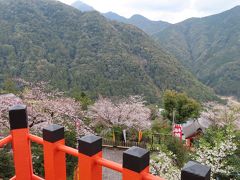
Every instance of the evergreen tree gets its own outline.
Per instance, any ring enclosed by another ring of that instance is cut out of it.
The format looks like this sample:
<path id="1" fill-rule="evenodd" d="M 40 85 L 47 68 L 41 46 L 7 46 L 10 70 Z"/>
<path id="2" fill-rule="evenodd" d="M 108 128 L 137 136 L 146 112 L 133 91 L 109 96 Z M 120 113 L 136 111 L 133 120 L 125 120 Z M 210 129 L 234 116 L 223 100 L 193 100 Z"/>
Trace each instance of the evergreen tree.
<path id="1" fill-rule="evenodd" d="M 165 110 L 164 112 L 164 116 L 168 118 L 169 120 L 173 120 L 173 116 L 175 116 L 175 122 L 177 123 L 181 123 L 185 122 L 188 118 L 195 118 L 199 117 L 201 108 L 201 106 L 197 101 L 193 99 L 188 97 L 185 93 L 178 93 L 174 91 L 170 90 L 166 90 L 168 91 L 165 91 L 163 99 L 163 105 Z"/>

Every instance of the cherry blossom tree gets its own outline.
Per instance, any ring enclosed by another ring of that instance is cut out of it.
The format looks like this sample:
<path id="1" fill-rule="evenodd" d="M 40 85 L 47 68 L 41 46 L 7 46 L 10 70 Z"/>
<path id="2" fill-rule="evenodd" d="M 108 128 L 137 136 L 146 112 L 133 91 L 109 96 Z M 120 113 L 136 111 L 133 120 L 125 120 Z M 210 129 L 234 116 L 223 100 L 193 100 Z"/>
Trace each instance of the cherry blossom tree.
<path id="1" fill-rule="evenodd" d="M 207 165 L 211 167 L 212 174 L 212 179 L 213 179 L 217 176 L 222 175 L 227 176 L 231 175 L 231 173 L 235 171 L 236 172 L 233 165 L 229 164 L 229 158 L 234 157 L 235 157 L 235 151 L 237 150 L 237 146 L 234 140 L 235 137 L 233 128 L 231 126 L 227 126 L 223 128 L 212 128 L 208 129 L 204 136 L 199 140 L 198 147 L 196 148 L 195 157 L 196 160 L 201 163 Z"/>
<path id="2" fill-rule="evenodd" d="M 23 103 L 21 99 L 13 94 L 3 94 L 5 95 L 0 95 L 0 131 L 0 135 L 4 132 L 1 132 L 2 131 L 5 130 L 3 129 L 9 128 L 9 124 L 8 115 L 9 107 L 10 107 L 17 104 L 21 104 Z"/>
<path id="3" fill-rule="evenodd" d="M 115 125 L 125 125 L 128 127 L 133 127 L 139 129 L 145 129 L 150 128 L 151 123 L 150 121 L 151 113 L 150 109 L 145 106 L 145 102 L 143 101 L 142 97 L 138 96 L 130 96 L 129 98 L 118 100 L 120 101 L 115 102 L 107 98 L 100 97 L 93 105 L 89 107 L 88 116 L 94 120 L 96 122 L 102 121 L 103 122 L 110 126 Z"/>
<path id="4" fill-rule="evenodd" d="M 209 102 L 204 104 L 206 110 L 202 112 L 201 117 L 201 118 L 209 120 L 213 125 L 222 126 L 223 126 L 230 123 L 234 124 L 237 129 L 240 129 L 240 103 L 232 98 L 226 98 L 227 102 L 227 104 L 226 105 L 220 104 L 213 102 Z"/>
<path id="5" fill-rule="evenodd" d="M 28 113 L 29 124 L 31 131 L 38 132 L 46 125 L 52 123 L 64 125 L 70 124 L 75 126 L 78 134 L 84 135 L 89 133 L 93 133 L 93 131 L 83 123 L 82 118 L 82 114 L 81 107 L 80 103 L 71 98 L 65 97 L 63 93 L 56 90 L 50 91 L 46 91 L 45 88 L 48 84 L 41 82 L 34 85 L 29 83 L 28 83 L 21 95 L 21 99 L 14 95 L 10 94 L 0 96 L 0 122 L 1 126 L 8 128 L 9 124 L 8 119 L 8 111 L 11 106 L 18 104 L 26 104 Z"/>

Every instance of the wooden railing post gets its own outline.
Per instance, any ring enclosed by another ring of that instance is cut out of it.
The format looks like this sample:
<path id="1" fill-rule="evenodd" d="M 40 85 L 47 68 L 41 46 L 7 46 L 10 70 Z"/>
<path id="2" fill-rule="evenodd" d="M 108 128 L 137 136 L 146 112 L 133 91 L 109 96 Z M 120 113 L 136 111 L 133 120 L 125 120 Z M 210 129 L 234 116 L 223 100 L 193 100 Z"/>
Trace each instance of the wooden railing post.
<path id="1" fill-rule="evenodd" d="M 181 172 L 181 180 L 210 180 L 211 168 L 207 166 L 201 164 L 195 161 L 189 161 L 183 168 Z"/>
<path id="2" fill-rule="evenodd" d="M 96 163 L 96 159 L 101 158 L 102 156 L 102 138 L 97 136 L 92 135 L 88 135 L 81 138 L 78 141 L 79 147 L 78 145 L 79 157 L 79 164 L 78 162 L 79 170 L 79 180 L 102 180 L 102 167 Z"/>
<path id="3" fill-rule="evenodd" d="M 27 112 L 27 107 L 24 105 L 17 105 L 10 108 L 9 113 L 10 128 L 12 137 L 12 143 L 13 151 L 14 163 L 15 169 L 16 179 L 21 180 L 31 180 L 33 175 L 32 160 L 31 153 L 30 142 L 28 138 L 29 131 L 28 127 Z"/>
<path id="4" fill-rule="evenodd" d="M 148 173 L 149 171 L 149 151 L 146 150 L 142 148 L 134 146 L 127 150 L 123 153 L 123 180 L 142 180 L 143 178 L 144 173 Z"/>
<path id="5" fill-rule="evenodd" d="M 64 127 L 57 125 L 51 125 L 43 129 L 43 137 L 44 143 L 43 141 L 44 157 L 45 179 L 48 180 L 66 180 L 66 164 L 65 153 L 56 149 L 59 144 L 65 144 L 64 137 Z"/>

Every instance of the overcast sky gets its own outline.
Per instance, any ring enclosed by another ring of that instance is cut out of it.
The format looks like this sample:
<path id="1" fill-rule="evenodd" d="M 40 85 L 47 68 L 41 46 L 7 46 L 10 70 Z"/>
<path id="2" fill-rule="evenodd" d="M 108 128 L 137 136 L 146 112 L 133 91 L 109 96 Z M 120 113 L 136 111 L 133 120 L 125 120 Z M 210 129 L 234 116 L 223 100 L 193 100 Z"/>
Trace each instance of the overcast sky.
<path id="1" fill-rule="evenodd" d="M 107 12 L 111 11 L 117 13 L 122 16 L 129 17 L 134 14 L 140 14 L 152 20 L 162 20 L 167 21 L 173 23 L 179 22 L 185 19 L 192 17 L 201 17 L 206 16 L 224 11 L 233 7 L 240 4 L 240 0 L 80 0 L 83 2 L 93 7 L 97 10 L 101 12 Z M 76 0 L 59 0 L 67 4 L 70 4 Z"/>

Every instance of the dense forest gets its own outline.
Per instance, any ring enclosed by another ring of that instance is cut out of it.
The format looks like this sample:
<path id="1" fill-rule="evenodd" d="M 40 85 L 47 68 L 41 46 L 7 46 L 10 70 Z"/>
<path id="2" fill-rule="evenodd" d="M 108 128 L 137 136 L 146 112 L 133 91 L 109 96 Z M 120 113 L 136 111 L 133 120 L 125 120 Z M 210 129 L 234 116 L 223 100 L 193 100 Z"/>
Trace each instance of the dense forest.
<path id="1" fill-rule="evenodd" d="M 1 72 L 0 77 L 1 81 L 7 77 L 20 77 L 30 81 L 49 81 L 53 86 L 65 91 L 71 90 L 72 91 L 80 90 L 86 92 L 92 97 L 96 97 L 100 94 L 106 96 L 144 95 L 149 102 L 153 103 L 159 100 L 164 90 L 169 89 L 173 89 L 179 91 L 183 91 L 195 98 L 202 100 L 211 100 L 216 98 L 212 90 L 202 84 L 187 71 L 184 68 L 178 61 L 162 50 L 144 32 L 133 26 L 115 22 L 111 22 L 97 12 L 89 12 L 83 13 L 76 9 L 56 1 L 44 0 L 7 0 L 9 1 L 0 0 L 0 70 Z"/>
<path id="2" fill-rule="evenodd" d="M 222 95 L 232 95 L 240 98 L 240 83 L 239 85 L 240 78 L 240 53 L 239 49 L 240 45 L 240 5 L 234 8 L 219 14 L 210 16 L 203 18 L 192 18 L 170 26 L 154 36 L 157 40 L 166 50 L 175 55 L 178 60 L 190 70 L 203 82 L 214 89 L 218 93 Z"/>

